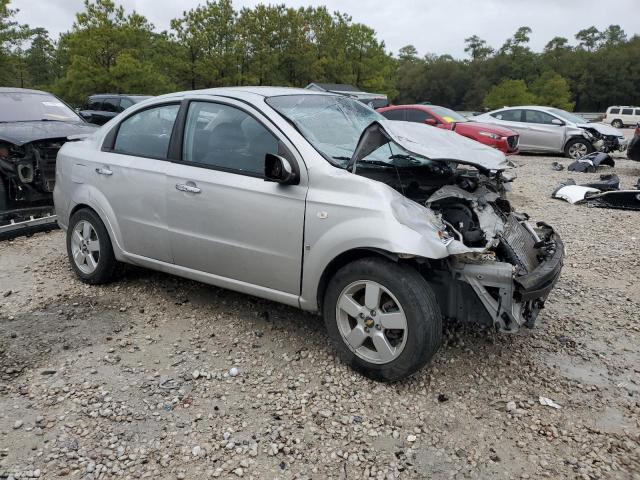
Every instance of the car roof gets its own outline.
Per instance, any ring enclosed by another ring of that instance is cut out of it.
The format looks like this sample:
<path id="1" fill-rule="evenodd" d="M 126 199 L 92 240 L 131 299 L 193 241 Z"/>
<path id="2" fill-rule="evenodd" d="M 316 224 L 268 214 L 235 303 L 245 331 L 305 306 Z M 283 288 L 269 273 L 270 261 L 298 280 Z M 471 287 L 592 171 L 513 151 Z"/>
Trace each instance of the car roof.
<path id="1" fill-rule="evenodd" d="M 33 94 L 52 95 L 51 93 L 39 90 L 32 89 L 28 89 L 13 87 L 0 87 L 0 94 L 5 93 L 5 94 L 12 93 L 20 93 Z"/>
<path id="2" fill-rule="evenodd" d="M 152 97 L 152 95 L 140 94 L 118 94 L 102 93 L 100 94 L 93 94 L 89 96 L 89 98 L 104 97 Z"/>
<path id="3" fill-rule="evenodd" d="M 343 96 L 335 93 L 317 91 L 306 89 L 290 87 L 256 86 L 241 86 L 237 87 L 220 87 L 205 89 L 176 92 L 154 97 L 154 100 L 167 100 L 177 98 L 181 98 L 187 96 L 226 96 L 240 98 L 263 98 L 279 96 L 298 95 L 308 95 Z"/>

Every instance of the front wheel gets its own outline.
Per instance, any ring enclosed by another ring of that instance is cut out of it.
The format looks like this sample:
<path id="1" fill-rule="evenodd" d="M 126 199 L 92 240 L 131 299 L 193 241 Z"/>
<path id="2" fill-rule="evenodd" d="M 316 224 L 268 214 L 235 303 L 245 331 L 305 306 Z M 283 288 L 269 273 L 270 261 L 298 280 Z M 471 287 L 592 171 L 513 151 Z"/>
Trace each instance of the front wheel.
<path id="1" fill-rule="evenodd" d="M 380 381 L 395 381 L 414 373 L 431 359 L 440 346 L 442 334 L 442 317 L 433 291 L 424 278 L 412 267 L 377 258 L 365 258 L 346 265 L 336 273 L 328 285 L 323 304 L 324 319 L 330 338 L 341 357 L 354 368 L 372 379 Z"/>
<path id="2" fill-rule="evenodd" d="M 81 209 L 72 215 L 67 232 L 67 247 L 68 257 L 72 267 L 78 278 L 82 281 L 89 284 L 101 284 L 109 282 L 113 277 L 117 264 L 109 235 L 101 219 L 92 209 Z"/>
<path id="3" fill-rule="evenodd" d="M 594 151 L 594 147 L 587 139 L 579 138 L 574 138 L 567 143 L 564 151 L 566 156 L 573 159 L 578 159 Z"/>
<path id="4" fill-rule="evenodd" d="M 616 119 L 610 124 L 615 128 L 623 128 L 623 126 L 624 126 L 622 121 L 618 119 Z"/>

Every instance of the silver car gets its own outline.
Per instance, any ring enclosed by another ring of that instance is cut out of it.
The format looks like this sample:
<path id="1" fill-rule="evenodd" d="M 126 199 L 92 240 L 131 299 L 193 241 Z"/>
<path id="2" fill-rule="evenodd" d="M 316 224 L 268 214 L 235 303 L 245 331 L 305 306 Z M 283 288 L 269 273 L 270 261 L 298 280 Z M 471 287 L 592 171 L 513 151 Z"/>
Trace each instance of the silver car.
<path id="1" fill-rule="evenodd" d="M 560 273 L 564 253 L 561 240 L 548 225 L 530 226 L 525 215 L 513 212 L 505 196 L 511 181 L 504 154 L 451 132 L 410 122 L 391 122 L 353 98 L 304 90 L 269 87 L 215 89 L 170 94 L 137 104 L 82 141 L 66 143 L 58 156 L 54 197 L 60 225 L 66 232 L 69 261 L 79 279 L 92 285 L 111 281 L 118 262 L 135 264 L 321 313 L 338 352 L 352 366 L 378 380 L 396 380 L 417 371 L 435 354 L 441 342 L 443 318 L 472 321 L 512 332 L 522 325 L 532 326 Z"/>
<path id="2" fill-rule="evenodd" d="M 622 132 L 608 125 L 601 123 L 589 123 L 583 118 L 578 115 L 556 108 L 539 106 L 519 106 L 517 107 L 507 107 L 472 117 L 475 121 L 497 124 L 514 130 L 520 134 L 519 151 L 524 152 L 547 153 L 563 153 L 568 157 L 576 159 L 594 151 L 601 151 L 607 153 L 615 151 L 625 151 L 627 143 Z"/>

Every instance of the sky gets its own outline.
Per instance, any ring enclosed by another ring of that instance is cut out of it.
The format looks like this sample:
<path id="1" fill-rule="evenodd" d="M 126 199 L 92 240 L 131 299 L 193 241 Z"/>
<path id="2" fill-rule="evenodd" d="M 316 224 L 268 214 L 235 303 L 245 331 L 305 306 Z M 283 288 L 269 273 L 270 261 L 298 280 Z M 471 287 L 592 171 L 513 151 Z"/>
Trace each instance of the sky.
<path id="1" fill-rule="evenodd" d="M 251 7 L 259 3 L 282 3 L 292 7 L 325 5 L 331 12 L 340 11 L 349 14 L 355 22 L 363 23 L 375 30 L 379 39 L 384 41 L 388 50 L 396 54 L 400 48 L 408 44 L 414 45 L 420 54 L 449 54 L 457 58 L 465 57 L 464 39 L 476 33 L 496 49 L 522 25 L 532 27 L 531 47 L 539 52 L 553 36 L 565 36 L 573 42 L 575 33 L 584 28 L 594 25 L 601 30 L 612 24 L 620 24 L 629 37 L 640 32 L 640 0 L 323 0 L 233 0 L 236 11 L 245 6 Z M 83 9 L 83 0 L 12 0 L 11 7 L 20 9 L 17 19 L 34 27 L 45 27 L 55 39 L 59 33 L 69 30 L 74 22 L 76 12 Z M 183 11 L 193 8 L 205 0 L 114 0 L 129 10 L 135 10 L 147 17 L 159 31 L 168 30 L 170 19 L 181 16 Z"/>

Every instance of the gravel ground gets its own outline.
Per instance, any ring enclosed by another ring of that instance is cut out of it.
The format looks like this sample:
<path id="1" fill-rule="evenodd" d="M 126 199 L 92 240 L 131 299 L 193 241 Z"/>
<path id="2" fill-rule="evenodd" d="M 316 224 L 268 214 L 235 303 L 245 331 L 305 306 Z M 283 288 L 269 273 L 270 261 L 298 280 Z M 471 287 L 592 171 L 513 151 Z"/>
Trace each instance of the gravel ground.
<path id="1" fill-rule="evenodd" d="M 430 365 L 408 380 L 393 384 L 380 384 L 367 380 L 340 363 L 329 344 L 321 319 L 288 307 L 147 270 L 128 268 L 120 282 L 91 288 L 77 281 L 69 270 L 61 231 L 0 243 L 0 478 L 253 478 L 257 479 L 426 478 L 640 478 L 640 283 L 638 213 L 573 206 L 548 196 L 564 178 L 595 179 L 598 175 L 551 171 L 553 160 L 568 166 L 568 159 L 534 156 L 517 156 L 517 180 L 511 198 L 517 208 L 556 227 L 565 241 L 567 257 L 562 277 L 534 329 L 500 335 L 471 326 L 447 325 L 445 343 Z M 640 177 L 640 164 L 619 158 L 614 170 L 628 188 Z M 540 396 L 553 400 L 560 408 L 540 404 Z"/>

